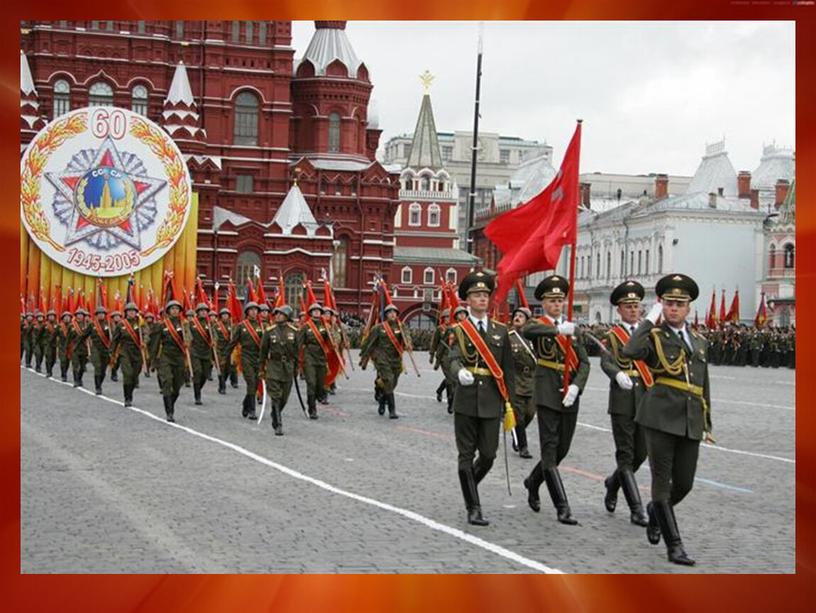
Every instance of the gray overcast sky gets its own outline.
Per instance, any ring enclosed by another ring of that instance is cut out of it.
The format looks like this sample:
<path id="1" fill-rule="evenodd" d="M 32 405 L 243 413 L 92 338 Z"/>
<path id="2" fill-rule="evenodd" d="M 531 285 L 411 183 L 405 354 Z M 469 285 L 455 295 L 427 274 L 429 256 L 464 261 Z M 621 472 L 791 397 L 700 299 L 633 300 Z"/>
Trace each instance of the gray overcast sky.
<path id="1" fill-rule="evenodd" d="M 485 22 L 480 130 L 548 142 L 554 147 L 554 161 L 559 165 L 577 118 L 584 119 L 581 171 L 693 174 L 707 143 L 726 137 L 726 147 L 736 170 L 757 168 L 763 142 L 795 147 L 795 24 L 791 22 L 489 22 Z M 345 30 L 356 53 L 369 69 L 380 112 L 381 144 L 394 135 L 413 132 L 423 91 L 418 76 L 426 69 L 436 76 L 430 92 L 438 131 L 472 130 L 478 22 L 395 22 L 351 21 Z M 296 58 L 302 57 L 314 30 L 313 21 L 293 23 L 293 44 Z"/>

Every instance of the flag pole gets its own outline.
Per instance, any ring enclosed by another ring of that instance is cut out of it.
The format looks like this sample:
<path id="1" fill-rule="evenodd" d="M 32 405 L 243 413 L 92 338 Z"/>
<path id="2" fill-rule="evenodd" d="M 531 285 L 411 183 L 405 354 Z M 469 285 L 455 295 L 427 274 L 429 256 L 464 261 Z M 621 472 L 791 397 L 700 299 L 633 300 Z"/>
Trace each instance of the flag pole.
<path id="1" fill-rule="evenodd" d="M 480 112 L 480 87 L 482 67 L 483 24 L 480 22 L 479 29 L 478 49 L 477 56 L 476 85 L 474 109 L 474 120 L 472 148 L 470 184 L 469 191 L 467 212 L 466 245 L 466 249 L 469 254 L 473 254 L 474 250 L 472 233 L 473 229 L 476 189 L 476 174 L 478 147 L 478 132 Z"/>

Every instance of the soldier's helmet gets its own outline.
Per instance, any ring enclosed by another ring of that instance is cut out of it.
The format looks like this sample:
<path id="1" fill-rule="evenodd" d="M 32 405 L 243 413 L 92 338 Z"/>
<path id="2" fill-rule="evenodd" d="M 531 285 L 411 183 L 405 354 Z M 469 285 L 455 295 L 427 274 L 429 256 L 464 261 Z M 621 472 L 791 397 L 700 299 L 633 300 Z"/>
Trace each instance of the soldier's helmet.
<path id="1" fill-rule="evenodd" d="M 88 311 L 82 307 L 80 307 L 75 310 L 75 315 L 77 315 L 81 314 L 86 316 L 89 315 Z"/>
<path id="2" fill-rule="evenodd" d="M 612 292 L 610 296 L 610 300 L 611 304 L 616 305 L 628 303 L 638 303 L 643 300 L 645 293 L 644 287 L 638 282 L 634 280 L 627 280 L 617 286 Z"/>
<path id="3" fill-rule="evenodd" d="M 222 307 L 219 312 L 219 315 L 221 315 L 225 314 L 230 315 L 231 313 L 229 309 L 225 307 Z"/>
<path id="4" fill-rule="evenodd" d="M 101 314 L 99 313 L 105 314 L 107 313 L 107 309 L 102 305 L 98 305 L 95 310 L 95 314 Z"/>
<path id="5" fill-rule="evenodd" d="M 460 304 L 454 308 L 453 314 L 455 318 L 459 313 L 468 313 L 468 310 L 466 306 Z"/>
<path id="6" fill-rule="evenodd" d="M 511 318 L 515 317 L 516 313 L 521 313 L 525 315 L 528 320 L 532 317 L 532 313 L 530 309 L 526 307 L 522 306 L 518 306 L 513 310 L 511 314 Z"/>
<path id="7" fill-rule="evenodd" d="M 130 311 L 134 311 L 139 312 L 139 309 L 137 304 L 132 302 L 130 302 L 125 305 L 124 311 L 125 309 L 125 312 Z"/>
<path id="8" fill-rule="evenodd" d="M 61 318 L 66 320 L 66 316 L 70 321 L 71 316 L 71 313 L 68 311 L 64 311 L 62 314 Z"/>
<path id="9" fill-rule="evenodd" d="M 49 309 L 46 314 L 46 316 L 48 316 L 52 315 L 56 316 L 56 311 L 53 309 Z"/>
<path id="10" fill-rule="evenodd" d="M 266 312 L 270 311 L 270 309 L 267 303 L 264 302 L 260 304 L 258 308 L 262 312 L 266 311 Z"/>
<path id="11" fill-rule="evenodd" d="M 570 289 L 569 281 L 560 275 L 551 275 L 542 280 L 537 286 L 533 294 L 537 300 L 542 300 L 548 298 L 559 298 L 566 299 Z"/>
<path id="12" fill-rule="evenodd" d="M 206 312 L 209 312 L 210 308 L 207 304 L 202 302 L 197 304 L 195 310 L 197 312 L 203 310 Z"/>
<path id="13" fill-rule="evenodd" d="M 322 313 L 324 312 L 324 308 L 319 303 L 315 302 L 309 306 L 308 311 L 309 315 L 314 310 L 318 310 Z"/>
<path id="14" fill-rule="evenodd" d="M 450 310 L 448 307 L 441 312 L 441 317 L 444 318 L 448 318 L 450 315 Z"/>
<path id="15" fill-rule="evenodd" d="M 324 314 L 329 315 L 334 315 L 337 313 L 330 307 L 324 307 L 323 312 L 324 310 Z"/>
<path id="16" fill-rule="evenodd" d="M 393 304 L 389 304 L 383 309 L 384 313 L 386 313 L 390 311 L 394 311 L 398 313 L 399 313 L 399 309 L 394 305 Z"/>
<path id="17" fill-rule="evenodd" d="M 283 315 L 288 319 L 291 320 L 293 316 L 293 310 L 291 306 L 287 305 L 283 305 L 281 306 L 275 307 L 273 311 L 273 315 L 279 313 Z"/>
<path id="18" fill-rule="evenodd" d="M 663 277 L 656 283 L 655 290 L 656 295 L 664 300 L 668 299 L 686 302 L 694 301 L 699 296 L 699 288 L 695 281 L 685 274 L 677 273 L 673 273 Z"/>
<path id="19" fill-rule="evenodd" d="M 259 305 L 254 301 L 250 301 L 248 302 L 247 302 L 243 310 L 245 315 L 251 308 L 259 309 Z"/>
<path id="20" fill-rule="evenodd" d="M 166 303 L 164 310 L 166 312 L 168 312 L 171 307 L 174 306 L 178 307 L 180 310 L 184 307 L 183 306 L 179 301 L 172 299 Z"/>
<path id="21" fill-rule="evenodd" d="M 491 295 L 495 288 L 495 276 L 481 271 L 474 271 L 464 277 L 458 288 L 458 297 L 463 300 L 467 299 L 467 295 L 473 292 L 486 292 Z"/>

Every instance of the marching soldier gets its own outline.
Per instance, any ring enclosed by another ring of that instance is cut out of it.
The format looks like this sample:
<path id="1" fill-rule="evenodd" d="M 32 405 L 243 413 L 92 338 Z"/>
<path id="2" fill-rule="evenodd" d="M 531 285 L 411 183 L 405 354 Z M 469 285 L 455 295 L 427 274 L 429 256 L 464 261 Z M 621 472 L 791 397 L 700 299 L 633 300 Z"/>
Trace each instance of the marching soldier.
<path id="1" fill-rule="evenodd" d="M 587 382 L 590 368 L 588 356 L 583 344 L 574 339 L 575 324 L 565 320 L 562 314 L 564 303 L 570 289 L 568 281 L 561 276 L 553 275 L 541 281 L 535 289 L 535 298 L 541 300 L 545 315 L 538 321 L 529 322 L 524 329 L 524 336 L 533 342 L 537 360 L 535 376 L 534 401 L 536 405 L 541 455 L 541 459 L 523 484 L 528 490 L 528 504 L 534 512 L 540 511 L 539 487 L 545 480 L 560 523 L 574 525 L 579 523 L 573 518 L 558 466 L 569 450 L 576 426 L 580 395 Z"/>
<path id="2" fill-rule="evenodd" d="M 450 354 L 452 372 L 457 373 L 459 386 L 454 395 L 454 424 L 458 458 L 458 474 L 470 524 L 484 526 L 490 524 L 482 515 L 477 485 L 487 475 L 495 459 L 502 417 L 509 406 L 510 399 L 508 390 L 513 389 L 514 373 L 510 344 L 506 326 L 489 318 L 487 312 L 490 297 L 495 287 L 495 278 L 482 271 L 469 273 L 462 281 L 458 290 L 460 298 L 468 303 L 469 313 L 454 329 L 454 340 Z M 479 456 L 474 460 L 477 450 Z"/>
<path id="3" fill-rule="evenodd" d="M 143 367 L 143 352 L 145 348 L 144 331 L 139 321 L 139 310 L 137 305 L 133 302 L 126 304 L 124 311 L 125 316 L 114 329 L 112 349 L 114 353 L 118 352 L 122 370 L 123 382 L 124 406 L 131 407 L 133 403 L 133 391 L 137 387 L 140 373 Z"/>
<path id="4" fill-rule="evenodd" d="M 112 359 L 111 364 L 111 371 L 110 375 L 111 381 L 118 382 L 118 371 L 121 365 L 121 356 L 116 351 L 112 349 L 111 352 Z M 110 326 L 112 334 L 121 323 L 122 319 L 122 315 L 118 310 L 114 310 L 111 314 L 111 324 Z"/>
<path id="5" fill-rule="evenodd" d="M 47 320 L 45 325 L 44 338 L 44 354 L 46 375 L 47 379 L 53 376 L 53 368 L 56 361 L 57 341 L 57 335 L 56 312 L 52 309 L 47 312 Z"/>
<path id="6" fill-rule="evenodd" d="M 342 329 L 336 313 L 333 309 L 326 307 L 324 315 L 326 320 L 326 325 L 329 331 L 330 339 L 333 346 L 339 358 L 342 359 L 343 353 L 344 342 Z M 335 395 L 336 391 L 336 379 L 331 381 L 326 391 L 328 394 Z M 328 403 L 327 398 L 324 404 Z"/>
<path id="7" fill-rule="evenodd" d="M 329 333 L 324 324 L 322 318 L 323 308 L 319 303 L 315 302 L 309 306 L 308 312 L 309 316 L 299 331 L 298 340 L 298 347 L 304 349 L 303 362 L 303 372 L 307 385 L 307 404 L 309 419 L 318 419 L 316 404 L 317 399 L 325 397 L 325 390 L 324 386 L 328 368 L 328 357 L 331 350 Z"/>
<path id="8" fill-rule="evenodd" d="M 26 313 L 24 322 L 22 326 L 23 351 L 26 368 L 31 368 L 31 364 L 33 355 L 34 347 L 32 338 L 34 333 L 34 316 L 31 312 Z"/>
<path id="9" fill-rule="evenodd" d="M 150 342 L 151 334 L 156 325 L 154 313 L 147 311 L 143 317 L 144 321 L 144 340 L 146 347 L 146 349 L 150 347 Z M 150 362 L 149 349 L 146 353 L 145 358 L 147 362 L 144 372 L 144 377 L 150 377 L 152 366 Z M 138 388 L 138 381 L 137 386 Z"/>
<path id="10" fill-rule="evenodd" d="M 76 308 L 74 320 L 69 329 L 67 354 L 71 360 L 74 381 L 73 387 L 83 387 L 83 378 L 86 368 L 89 355 L 89 349 L 86 332 L 89 325 L 85 318 L 90 315 L 83 307 Z"/>
<path id="11" fill-rule="evenodd" d="M 244 308 L 245 318 L 233 327 L 231 339 L 226 348 L 226 352 L 228 356 L 239 343 L 241 347 L 241 364 L 243 376 L 246 384 L 246 392 L 242 405 L 242 416 L 251 420 L 256 420 L 256 396 L 258 385 L 258 373 L 260 365 L 259 355 L 260 357 L 261 339 L 264 332 L 258 317 L 259 308 L 257 302 L 249 301 Z"/>
<path id="12" fill-rule="evenodd" d="M 404 369 L 402 355 L 406 347 L 406 341 L 404 331 L 401 324 L 398 320 L 399 309 L 391 303 L 384 308 L 385 320 L 375 326 L 367 337 L 361 348 L 360 362 L 361 368 L 365 369 L 366 357 L 373 360 L 377 374 L 375 385 L 380 388 L 378 413 L 383 416 L 387 405 L 390 419 L 398 419 L 395 407 L 394 391 L 398 383 L 399 378 Z"/>
<path id="13" fill-rule="evenodd" d="M 35 313 L 35 322 L 33 328 L 31 339 L 33 350 L 35 366 L 35 372 L 40 373 L 42 369 L 42 364 L 44 356 L 45 326 L 44 314 L 38 311 Z"/>
<path id="14" fill-rule="evenodd" d="M 57 355 L 60 363 L 61 381 L 66 382 L 68 369 L 70 364 L 70 354 L 68 351 L 69 345 L 68 341 L 69 337 L 69 330 L 72 324 L 72 314 L 68 311 L 64 311 L 62 315 L 60 324 L 57 326 L 56 339 Z"/>
<path id="15" fill-rule="evenodd" d="M 95 310 L 96 318 L 92 320 L 90 325 L 85 328 L 82 339 L 89 338 L 91 345 L 91 359 L 94 369 L 95 392 L 98 396 L 102 394 L 102 387 L 106 374 L 107 368 L 111 360 L 111 330 L 106 318 L 107 314 L 107 309 L 102 305 L 98 305 Z"/>
<path id="16" fill-rule="evenodd" d="M 700 442 L 704 439 L 711 441 L 710 392 L 707 359 L 707 341 L 686 324 L 691 302 L 699 295 L 698 285 L 689 277 L 682 274 L 672 274 L 659 279 L 654 289 L 659 299 L 622 350 L 624 357 L 645 361 L 655 378 L 655 383 L 645 394 L 637 409 L 636 422 L 644 427 L 651 474 L 651 501 L 647 507 L 649 517 L 647 536 L 650 543 L 657 544 L 663 534 L 669 562 L 689 566 L 695 563 L 685 552 L 673 509 L 692 490 L 696 469 Z M 663 323 L 659 326 L 655 323 L 662 315 Z"/>
<path id="17" fill-rule="evenodd" d="M 609 352 L 601 355 L 601 368 L 610 380 L 608 407 L 615 446 L 616 469 L 605 481 L 606 492 L 604 503 L 608 512 L 615 512 L 618 491 L 621 487 L 630 509 L 630 522 L 636 525 L 647 526 L 647 521 L 634 474 L 646 458 L 646 443 L 644 429 L 634 421 L 636 409 L 646 390 L 654 384 L 647 365 L 641 361 L 634 361 L 621 355 L 621 349 L 629 340 L 639 322 L 641 301 L 645 293 L 643 286 L 635 280 L 628 280 L 617 286 L 610 295 L 610 302 L 616 306 L 622 322 L 608 330 L 606 339 Z"/>
<path id="18" fill-rule="evenodd" d="M 270 400 L 271 422 L 276 436 L 283 435 L 282 424 L 282 411 L 290 395 L 292 384 L 296 375 L 297 355 L 297 336 L 298 328 L 291 323 L 293 311 L 289 305 L 281 305 L 272 310 L 276 322 L 263 335 L 260 352 L 261 375 L 265 380 L 267 388 L 267 394 Z"/>
<path id="19" fill-rule="evenodd" d="M 210 328 L 208 315 L 210 307 L 204 303 L 199 303 L 196 307 L 196 315 L 192 320 L 191 330 L 192 342 L 190 351 L 193 373 L 193 379 L 194 401 L 195 405 L 202 405 L 201 392 L 209 377 L 212 369 L 213 347 L 212 329 Z"/>
<path id="20" fill-rule="evenodd" d="M 435 329 L 430 343 L 429 354 L 429 359 L 435 370 L 441 368 L 443 375 L 443 379 L 436 390 L 436 397 L 438 402 L 442 402 L 442 395 L 445 391 L 448 407 L 448 412 L 452 414 L 452 384 L 450 380 L 448 332 L 450 327 L 449 319 L 450 315 L 450 309 L 445 308 L 442 312 L 440 316 L 439 322 Z"/>
<path id="21" fill-rule="evenodd" d="M 259 315 L 258 315 L 261 326 L 264 332 L 273 326 L 270 320 L 270 307 L 266 302 L 262 302 L 259 306 Z"/>
<path id="22" fill-rule="evenodd" d="M 226 382 L 227 378 L 231 378 L 235 371 L 235 367 L 232 363 L 231 355 L 225 352 L 229 343 L 231 335 L 230 328 L 230 312 L 228 308 L 224 307 L 220 311 L 213 327 L 215 334 L 216 349 L 218 354 L 220 368 L 218 384 L 218 394 L 226 394 Z"/>
<path id="23" fill-rule="evenodd" d="M 190 333 L 186 328 L 187 324 L 181 317 L 182 305 L 179 301 L 172 299 L 167 302 L 164 311 L 164 317 L 153 326 L 150 337 L 150 361 L 151 367 L 156 369 L 163 399 L 166 416 L 166 420 L 171 423 L 175 423 L 174 414 L 175 404 L 185 380 L 185 374 L 189 369 L 189 341 Z"/>
<path id="24" fill-rule="evenodd" d="M 533 457 L 529 452 L 526 434 L 526 429 L 536 414 L 536 406 L 533 400 L 534 376 L 536 365 L 536 358 L 530 343 L 523 336 L 523 328 L 532 317 L 532 312 L 524 306 L 519 306 L 512 312 L 512 328 L 509 332 L 509 337 L 514 367 L 514 385 L 512 391 L 513 405 L 516 422 L 515 432 L 517 441 L 514 446 L 522 458 L 529 459 Z"/>

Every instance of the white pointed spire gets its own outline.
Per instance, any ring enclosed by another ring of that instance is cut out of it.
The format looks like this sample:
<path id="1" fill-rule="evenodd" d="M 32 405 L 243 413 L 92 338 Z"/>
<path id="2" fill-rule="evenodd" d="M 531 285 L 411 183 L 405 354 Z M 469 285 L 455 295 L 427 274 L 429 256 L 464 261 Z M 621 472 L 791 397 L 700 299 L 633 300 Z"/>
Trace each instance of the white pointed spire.
<path id="1" fill-rule="evenodd" d="M 20 52 L 20 89 L 23 94 L 27 95 L 32 94 L 37 95 L 37 93 L 27 59 L 22 49 Z"/>
<path id="2" fill-rule="evenodd" d="M 298 224 L 302 224 L 306 227 L 309 234 L 313 233 L 318 224 L 302 193 L 296 183 L 290 189 L 277 211 L 272 222 L 277 224 L 285 235 L 290 234 L 293 228 Z"/>
<path id="3" fill-rule="evenodd" d="M 182 103 L 190 105 L 195 105 L 195 101 L 191 89 L 185 65 L 181 60 L 177 66 L 167 95 L 166 102 L 172 104 Z"/>

